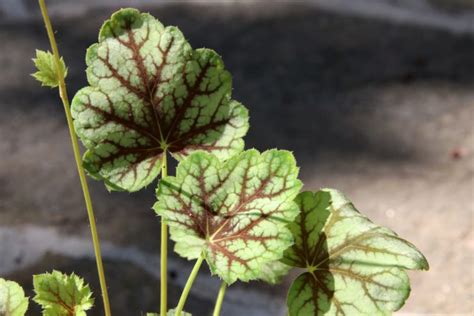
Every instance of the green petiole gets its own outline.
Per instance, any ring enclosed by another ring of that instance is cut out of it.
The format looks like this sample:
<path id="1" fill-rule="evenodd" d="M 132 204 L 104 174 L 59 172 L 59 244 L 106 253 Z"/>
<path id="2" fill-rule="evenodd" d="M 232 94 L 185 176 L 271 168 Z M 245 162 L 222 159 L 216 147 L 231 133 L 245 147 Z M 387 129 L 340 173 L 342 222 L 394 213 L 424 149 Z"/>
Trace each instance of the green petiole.
<path id="1" fill-rule="evenodd" d="M 219 316 L 220 314 L 221 309 L 227 286 L 227 285 L 223 280 L 222 282 L 219 291 L 216 301 L 215 307 L 213 312 L 213 316 Z"/>
<path id="2" fill-rule="evenodd" d="M 167 236 L 167 225 L 165 219 L 161 217 L 161 271 L 160 275 L 161 279 L 161 284 L 160 288 L 161 290 L 161 294 L 160 315 L 167 315 L 167 241 L 168 243 Z M 163 154 L 161 169 L 161 177 L 163 178 L 167 176 L 167 154 L 166 149 Z"/>
<path id="3" fill-rule="evenodd" d="M 196 278 L 199 271 L 201 265 L 204 259 L 204 254 L 201 254 L 201 255 L 197 260 L 186 283 L 185 288 L 184 288 L 175 311 L 175 316 L 181 316 L 184 306 L 191 288 Z"/>

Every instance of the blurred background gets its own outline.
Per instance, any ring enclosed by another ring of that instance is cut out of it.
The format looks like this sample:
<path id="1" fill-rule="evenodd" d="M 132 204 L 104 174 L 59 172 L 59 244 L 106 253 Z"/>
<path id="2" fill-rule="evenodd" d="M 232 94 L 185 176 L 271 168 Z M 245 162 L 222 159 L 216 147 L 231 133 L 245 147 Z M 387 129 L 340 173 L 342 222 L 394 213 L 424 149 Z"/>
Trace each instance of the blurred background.
<path id="1" fill-rule="evenodd" d="M 250 108 L 251 128 L 246 140 L 247 146 L 262 150 L 276 147 L 295 151 L 306 190 L 333 187 L 344 191 L 360 210 L 377 223 L 388 226 L 413 243 L 428 257 L 431 271 L 411 273 L 412 290 L 410 299 L 398 314 L 474 315 L 473 267 L 474 241 L 473 227 L 474 113 L 474 0 L 352 0 L 262 1 L 50 0 L 49 5 L 61 52 L 69 68 L 68 84 L 70 96 L 86 84 L 84 56 L 86 48 L 96 41 L 98 30 L 104 20 L 118 7 L 133 6 L 150 12 L 166 24 L 179 26 L 194 47 L 211 47 L 220 53 L 234 78 L 234 97 Z M 31 296 L 31 275 L 54 269 L 77 273 L 90 282 L 96 295 L 96 307 L 90 315 L 101 315 L 101 302 L 86 214 L 76 173 L 63 110 L 56 91 L 40 87 L 29 74 L 35 71 L 31 60 L 36 48 L 50 49 L 35 0 L 0 0 L 0 212 L 0 276 L 21 282 Z M 151 209 L 154 202 L 154 186 L 138 193 L 108 193 L 102 183 L 90 180 L 105 262 L 114 315 L 137 315 L 159 309 L 159 220 Z M 228 316 L 246 315 L 255 316 L 285 315 L 285 297 L 291 276 L 280 286 L 272 287 L 256 282 L 232 286 L 227 293 L 222 314 Z M 197 316 L 209 315 L 219 286 L 204 266 L 185 309 Z M 170 306 L 175 305 L 192 264 L 175 256 L 170 259 Z"/>

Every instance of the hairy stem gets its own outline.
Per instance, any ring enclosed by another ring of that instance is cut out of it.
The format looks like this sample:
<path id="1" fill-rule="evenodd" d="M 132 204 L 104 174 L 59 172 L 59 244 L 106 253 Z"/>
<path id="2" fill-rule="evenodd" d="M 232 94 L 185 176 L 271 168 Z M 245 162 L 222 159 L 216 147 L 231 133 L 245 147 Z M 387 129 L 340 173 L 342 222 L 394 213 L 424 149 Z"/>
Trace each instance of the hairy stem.
<path id="1" fill-rule="evenodd" d="M 59 85 L 59 92 L 64 108 L 65 112 L 75 160 L 84 197 L 88 216 L 92 238 L 96 261 L 103 301 L 105 314 L 107 316 L 111 315 L 110 307 L 106 283 L 100 247 L 99 239 L 96 226 L 95 218 L 85 172 L 82 163 L 81 155 L 77 137 L 73 125 L 73 120 L 71 114 L 69 101 L 64 77 L 61 71 L 60 56 L 49 16 L 46 7 L 45 0 L 39 0 L 39 4 L 53 53 Z"/>
<path id="2" fill-rule="evenodd" d="M 194 282 L 204 258 L 204 254 L 201 254 L 201 255 L 196 262 L 187 281 L 180 298 L 177 306 L 175 310 L 175 316 L 180 316 L 191 288 Z"/>
<path id="3" fill-rule="evenodd" d="M 213 312 L 213 316 L 219 316 L 220 314 L 221 309 L 227 286 L 227 285 L 223 280 L 222 282 L 219 291 L 216 301 L 215 307 Z"/>
<path id="4" fill-rule="evenodd" d="M 161 274 L 160 272 L 161 280 L 161 298 L 160 311 L 160 315 L 167 315 L 167 244 L 168 240 L 167 235 L 167 226 L 166 222 L 162 216 L 161 221 Z M 161 177 L 163 178 L 167 176 L 167 151 L 165 150 L 163 154 L 161 169 Z"/>

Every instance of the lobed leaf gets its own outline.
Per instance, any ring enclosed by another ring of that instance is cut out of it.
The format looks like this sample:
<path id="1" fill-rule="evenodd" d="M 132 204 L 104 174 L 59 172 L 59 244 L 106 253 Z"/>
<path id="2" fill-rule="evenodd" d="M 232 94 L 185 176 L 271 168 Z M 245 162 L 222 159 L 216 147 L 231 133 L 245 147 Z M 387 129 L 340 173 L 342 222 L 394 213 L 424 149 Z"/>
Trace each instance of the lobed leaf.
<path id="1" fill-rule="evenodd" d="M 214 155 L 203 152 L 194 153 L 178 165 L 176 177 L 166 177 L 160 183 L 157 191 L 158 201 L 154 207 L 155 211 L 165 219 L 170 226 L 171 238 L 176 242 L 175 251 L 182 256 L 191 259 L 198 258 L 203 251 L 212 273 L 219 275 L 228 285 L 239 279 L 245 281 L 259 278 L 267 273 L 265 266 L 281 258 L 284 250 L 293 243 L 291 233 L 286 226 L 298 213 L 298 209 L 293 200 L 301 188 L 301 182 L 297 179 L 298 171 L 293 155 L 288 151 L 270 150 L 261 154 L 255 150 L 248 150 L 230 159 L 226 162 L 222 162 Z"/>
<path id="2" fill-rule="evenodd" d="M 165 27 L 151 15 L 132 9 L 123 9 L 117 12 L 102 26 L 99 36 L 99 41 L 88 49 L 86 59 L 89 86 L 80 90 L 72 100 L 72 113 L 76 131 L 87 149 L 84 159 L 84 166 L 93 177 L 104 180 L 109 189 L 118 190 L 137 191 L 155 179 L 159 173 L 163 154 L 168 152 L 179 161 L 196 150 L 209 151 L 222 160 L 242 151 L 244 146 L 242 138 L 248 130 L 248 113 L 244 106 L 231 98 L 232 82 L 230 73 L 225 70 L 221 57 L 211 49 L 193 50 L 177 27 Z"/>
<path id="3" fill-rule="evenodd" d="M 283 263 L 308 270 L 294 281 L 289 291 L 287 302 L 290 316 L 321 315 L 388 315 L 402 307 L 410 292 L 409 279 L 404 269 L 428 269 L 428 264 L 425 258 L 413 245 L 397 236 L 392 230 L 376 225 L 358 212 L 352 204 L 340 192 L 330 189 L 324 189 L 316 193 L 302 192 L 295 200 L 301 211 L 295 222 L 289 225 L 295 239 L 295 244 L 285 252 Z"/>
<path id="4" fill-rule="evenodd" d="M 33 61 L 38 72 L 36 72 L 31 75 L 40 82 L 41 82 L 42 86 L 46 86 L 54 88 L 59 85 L 57 69 L 54 58 L 54 55 L 48 51 L 47 52 L 39 50 L 36 50 L 36 58 L 33 58 Z M 64 62 L 63 58 L 61 56 L 60 63 L 60 70 L 64 78 L 67 76 L 67 69 Z"/>
<path id="5" fill-rule="evenodd" d="M 29 304 L 28 299 L 25 295 L 24 291 L 18 283 L 0 278 L 0 316 L 23 316 L 26 312 Z"/>
<path id="6" fill-rule="evenodd" d="M 43 316 L 85 316 L 87 311 L 92 307 L 94 301 L 89 286 L 85 284 L 84 280 L 73 273 L 70 275 L 66 275 L 58 271 L 54 271 L 51 273 L 46 273 L 38 275 L 34 275 L 33 280 L 36 296 L 32 299 L 43 307 Z"/>

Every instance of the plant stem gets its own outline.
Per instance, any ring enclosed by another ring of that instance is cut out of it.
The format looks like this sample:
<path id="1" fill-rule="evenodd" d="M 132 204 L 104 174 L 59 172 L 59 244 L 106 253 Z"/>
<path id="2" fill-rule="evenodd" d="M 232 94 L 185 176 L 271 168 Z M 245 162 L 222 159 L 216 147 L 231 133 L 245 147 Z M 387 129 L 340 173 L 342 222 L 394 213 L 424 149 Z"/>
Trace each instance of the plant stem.
<path id="1" fill-rule="evenodd" d="M 201 254 L 201 255 L 197 260 L 186 283 L 185 288 L 184 288 L 175 311 L 175 316 L 181 316 L 181 313 L 183 309 L 187 298 L 194 281 L 197 275 L 201 265 L 204 259 L 204 254 Z"/>
<path id="2" fill-rule="evenodd" d="M 167 315 L 167 241 L 168 243 L 167 236 L 167 226 L 166 222 L 162 216 L 161 221 L 161 274 L 160 272 L 161 279 L 161 294 L 160 315 Z M 167 176 L 167 151 L 165 150 L 162 157 L 161 174 L 162 179 Z"/>
<path id="3" fill-rule="evenodd" d="M 227 286 L 227 284 L 223 281 L 222 281 L 218 295 L 213 313 L 213 316 L 219 316 L 220 314 L 221 309 Z"/>
<path id="4" fill-rule="evenodd" d="M 104 307 L 105 315 L 110 316 L 111 314 L 109 301 L 101 253 L 99 239 L 96 226 L 95 218 L 90 195 L 86 177 L 82 162 L 77 136 L 74 129 L 72 117 L 64 77 L 61 71 L 60 56 L 49 16 L 46 7 L 45 0 L 39 0 L 39 4 L 53 53 L 59 85 L 59 93 L 64 107 L 76 164 L 87 210 L 92 238 L 96 261 L 102 295 Z"/>

